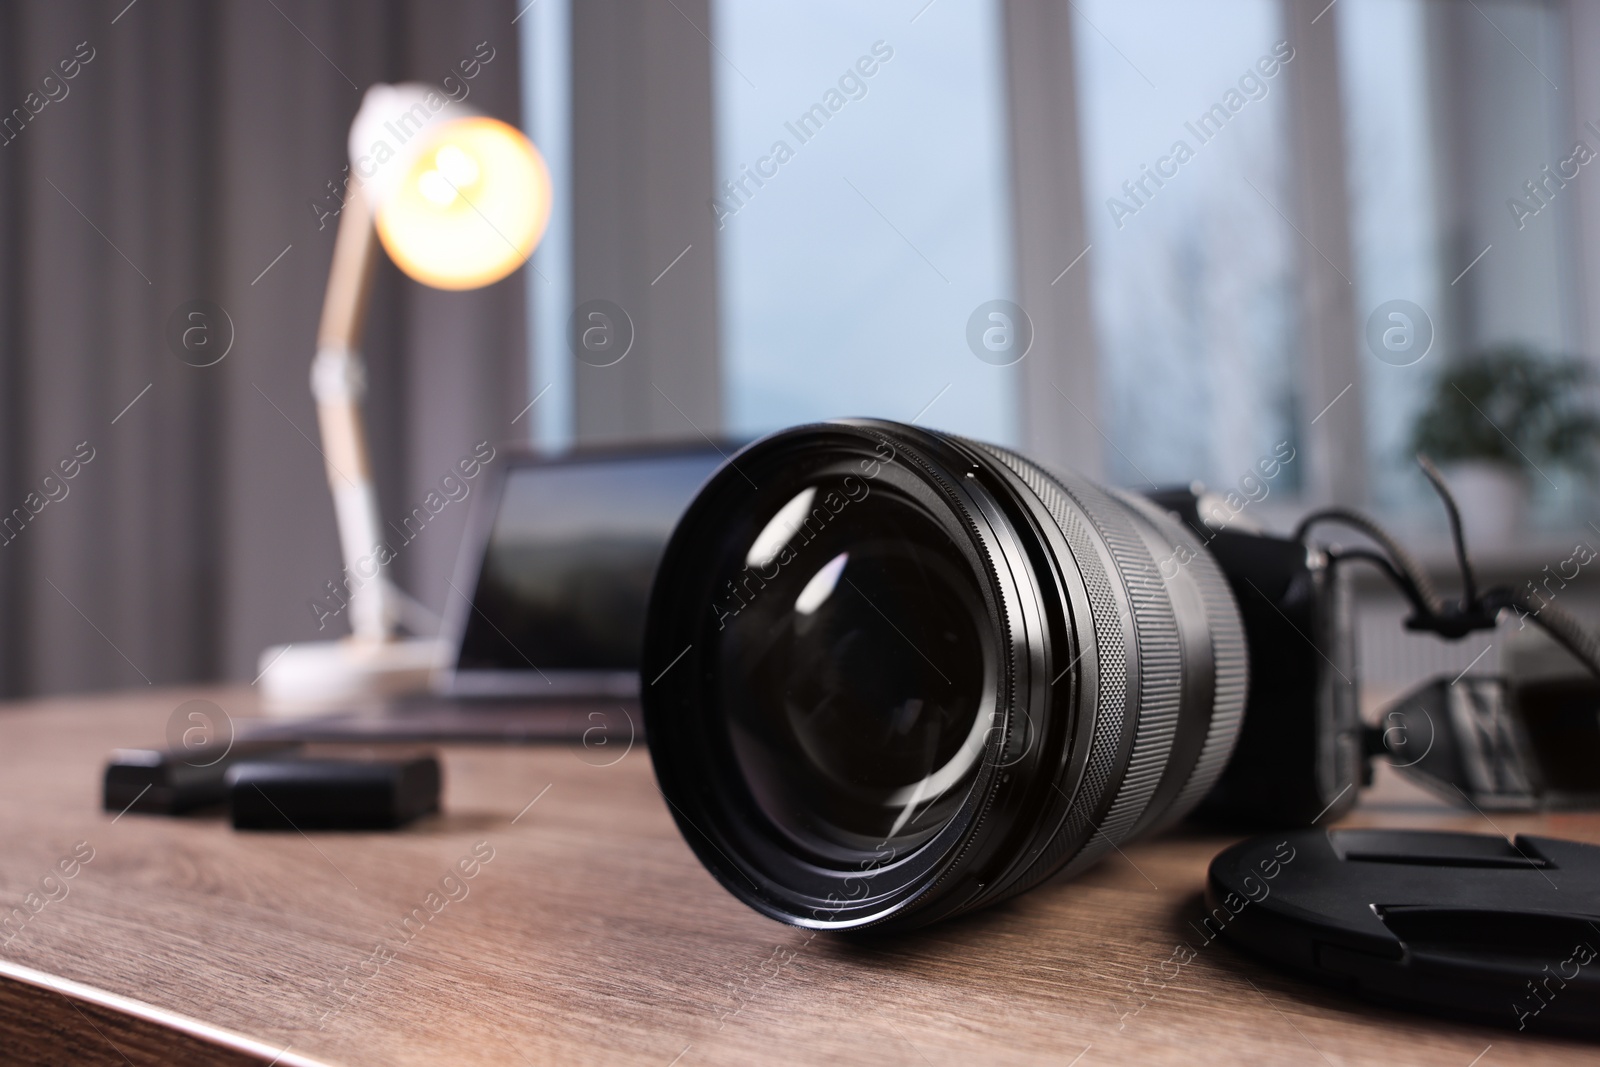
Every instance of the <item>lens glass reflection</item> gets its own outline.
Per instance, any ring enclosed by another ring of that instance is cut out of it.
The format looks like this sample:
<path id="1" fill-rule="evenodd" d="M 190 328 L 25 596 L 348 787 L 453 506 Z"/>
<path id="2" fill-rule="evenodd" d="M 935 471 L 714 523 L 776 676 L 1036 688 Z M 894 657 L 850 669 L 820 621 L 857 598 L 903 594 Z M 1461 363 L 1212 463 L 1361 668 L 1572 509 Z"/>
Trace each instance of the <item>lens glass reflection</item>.
<path id="1" fill-rule="evenodd" d="M 974 569 L 940 526 L 917 505 L 880 486 L 854 500 L 841 487 L 815 483 L 766 502 L 766 521 L 748 543 L 730 546 L 719 616 L 717 663 L 721 705 L 737 762 L 751 793 L 774 825 L 793 841 L 826 858 L 857 851 L 903 853 L 930 838 L 954 814 L 977 776 L 994 710 L 989 624 Z"/>

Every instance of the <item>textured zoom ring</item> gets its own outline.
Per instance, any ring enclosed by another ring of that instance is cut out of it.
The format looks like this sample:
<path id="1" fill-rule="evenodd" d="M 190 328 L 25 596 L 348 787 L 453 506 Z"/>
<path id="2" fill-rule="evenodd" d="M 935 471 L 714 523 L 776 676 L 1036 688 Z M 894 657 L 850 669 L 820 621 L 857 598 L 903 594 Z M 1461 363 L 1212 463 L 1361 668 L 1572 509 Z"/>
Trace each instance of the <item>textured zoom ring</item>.
<path id="1" fill-rule="evenodd" d="M 1123 843 L 1146 809 L 1166 771 L 1178 725 L 1182 683 L 1182 655 L 1172 603 L 1151 554 L 1125 515 L 1125 507 L 1085 480 L 1057 474 L 1051 475 L 1088 515 L 1110 551 L 1121 574 L 1132 611 L 1137 646 L 1129 652 L 1129 673 L 1137 678 L 1138 705 L 1135 740 L 1126 771 L 1115 796 L 1099 827 L 1099 849 L 1093 841 L 1067 868 L 1072 874 L 1091 864 L 1113 846 Z"/>
<path id="2" fill-rule="evenodd" d="M 1248 673 L 1247 646 L 1240 616 L 1219 565 L 1205 548 L 1198 546 L 1183 525 L 1145 500 L 1133 499 L 1128 502 L 1150 517 L 1160 528 L 1192 551 L 1188 566 L 1203 596 L 1210 639 L 1215 683 L 1211 719 L 1201 752 L 1186 782 L 1170 809 L 1155 824 L 1156 831 L 1170 826 L 1186 815 L 1213 787 L 1227 765 L 1242 723 L 1247 694 Z"/>

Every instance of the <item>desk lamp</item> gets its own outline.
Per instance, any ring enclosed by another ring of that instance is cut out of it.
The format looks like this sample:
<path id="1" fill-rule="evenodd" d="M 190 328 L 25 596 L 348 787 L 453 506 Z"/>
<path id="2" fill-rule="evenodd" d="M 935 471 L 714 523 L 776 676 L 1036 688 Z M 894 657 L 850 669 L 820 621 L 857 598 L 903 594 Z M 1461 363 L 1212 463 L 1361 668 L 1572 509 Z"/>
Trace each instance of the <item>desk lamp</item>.
<path id="1" fill-rule="evenodd" d="M 419 83 L 370 87 L 350 131 L 351 176 L 339 221 L 311 375 L 328 481 L 334 500 L 344 571 L 332 589 L 345 601 L 351 634 L 343 639 L 268 648 L 260 659 L 264 706 L 271 710 L 312 709 L 335 702 L 423 689 L 448 652 L 440 638 L 402 638 L 396 633 L 405 599 L 385 573 L 391 554 L 381 525 L 361 409 L 366 380 L 360 345 L 378 242 L 405 274 L 426 285 L 451 291 L 478 288 L 502 279 L 528 259 L 543 234 L 551 209 L 551 182 L 541 155 L 519 130 L 453 102 L 437 88 Z"/>

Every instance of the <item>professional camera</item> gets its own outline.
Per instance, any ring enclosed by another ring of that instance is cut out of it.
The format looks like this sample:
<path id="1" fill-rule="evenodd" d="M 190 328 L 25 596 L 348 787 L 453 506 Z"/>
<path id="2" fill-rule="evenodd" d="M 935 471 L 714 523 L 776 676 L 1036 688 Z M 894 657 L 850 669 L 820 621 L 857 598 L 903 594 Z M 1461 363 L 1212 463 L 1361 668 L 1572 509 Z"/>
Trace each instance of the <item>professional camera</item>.
<path id="1" fill-rule="evenodd" d="M 1412 626 L 1452 636 L 1488 626 L 1513 597 L 1496 592 L 1445 605 L 1402 549 L 1359 514 L 1332 509 L 1312 514 L 1289 539 L 1218 524 L 1191 489 L 1137 496 L 1044 468 L 1009 450 L 898 423 L 847 419 L 783 431 L 741 450 L 704 486 L 671 537 L 652 592 L 643 657 L 645 727 L 660 786 L 688 843 L 727 890 L 768 917 L 828 930 L 914 927 L 1012 897 L 1054 875 L 1078 873 L 1135 837 L 1169 827 L 1192 812 L 1236 825 L 1305 825 L 1352 805 L 1364 764 L 1346 564 L 1357 560 L 1383 568 L 1413 602 Z M 1354 526 L 1384 550 L 1313 548 L 1306 536 L 1317 521 Z M 1600 663 L 1588 639 L 1570 628 L 1557 639 Z"/>

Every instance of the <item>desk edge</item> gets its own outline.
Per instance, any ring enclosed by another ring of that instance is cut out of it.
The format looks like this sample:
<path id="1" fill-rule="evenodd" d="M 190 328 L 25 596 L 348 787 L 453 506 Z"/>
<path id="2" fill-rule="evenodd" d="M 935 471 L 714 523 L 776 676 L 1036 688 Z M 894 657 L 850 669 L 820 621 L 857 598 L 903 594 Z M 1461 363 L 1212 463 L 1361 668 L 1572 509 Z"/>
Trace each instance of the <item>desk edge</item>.
<path id="1" fill-rule="evenodd" d="M 194 1039 L 257 1058 L 276 1067 L 332 1067 L 331 1061 L 309 1058 L 291 1051 L 292 1043 L 280 1050 L 266 1043 L 176 1012 L 0 958 L 0 980 L 10 980 L 60 994 L 70 1000 L 75 1000 L 186 1035 Z"/>

